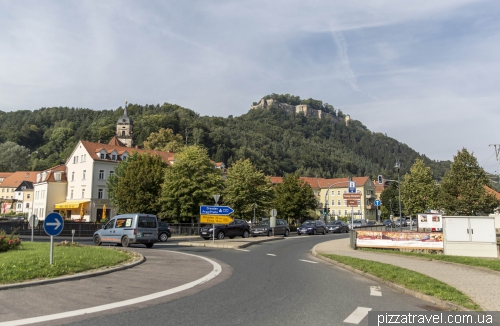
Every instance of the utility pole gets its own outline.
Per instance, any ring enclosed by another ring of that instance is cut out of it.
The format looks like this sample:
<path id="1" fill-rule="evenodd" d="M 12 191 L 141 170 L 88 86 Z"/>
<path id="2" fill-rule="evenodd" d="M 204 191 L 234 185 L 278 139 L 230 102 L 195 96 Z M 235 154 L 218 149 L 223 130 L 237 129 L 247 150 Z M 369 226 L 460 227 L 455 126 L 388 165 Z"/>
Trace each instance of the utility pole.
<path id="1" fill-rule="evenodd" d="M 491 144 L 488 146 L 494 146 L 495 153 L 496 159 L 499 165 L 498 170 L 497 168 L 497 173 L 499 184 L 500 182 L 500 145 L 498 144 Z"/>

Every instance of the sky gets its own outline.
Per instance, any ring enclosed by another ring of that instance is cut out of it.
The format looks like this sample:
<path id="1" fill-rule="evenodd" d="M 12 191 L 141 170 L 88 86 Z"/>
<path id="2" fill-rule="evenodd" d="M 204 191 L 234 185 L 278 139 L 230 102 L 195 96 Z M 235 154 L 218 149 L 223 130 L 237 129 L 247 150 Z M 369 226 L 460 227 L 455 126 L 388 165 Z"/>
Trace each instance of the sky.
<path id="1" fill-rule="evenodd" d="M 363 123 L 371 131 L 384 133 L 434 160 L 450 160 L 465 147 L 487 172 L 498 174 L 499 166 L 493 144 L 500 144 L 500 137 L 497 126 L 500 119 L 500 3 L 496 0 L 436 0 L 403 1 L 399 0 L 253 1 L 196 0 L 186 1 L 97 1 L 0 0 L 0 108 L 3 112 L 58 106 L 78 107 L 100 110 L 118 109 L 126 100 L 140 105 L 171 103 L 188 108 L 203 116 L 235 117 L 247 113 L 252 103 L 271 93 L 288 94 L 322 100 Z"/>

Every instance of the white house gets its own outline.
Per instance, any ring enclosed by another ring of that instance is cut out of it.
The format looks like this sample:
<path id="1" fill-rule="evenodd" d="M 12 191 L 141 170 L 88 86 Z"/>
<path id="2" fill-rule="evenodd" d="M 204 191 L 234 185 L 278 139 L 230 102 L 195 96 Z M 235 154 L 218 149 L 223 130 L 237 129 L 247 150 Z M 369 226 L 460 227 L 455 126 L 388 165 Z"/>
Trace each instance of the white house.
<path id="1" fill-rule="evenodd" d="M 55 207 L 56 203 L 62 202 L 66 197 L 67 186 L 66 169 L 66 165 L 62 164 L 37 173 L 36 180 L 34 183 L 34 193 L 32 213 L 37 216 L 39 220 L 44 220 L 46 215 L 52 212 L 56 212 L 64 214 L 64 212 Z"/>

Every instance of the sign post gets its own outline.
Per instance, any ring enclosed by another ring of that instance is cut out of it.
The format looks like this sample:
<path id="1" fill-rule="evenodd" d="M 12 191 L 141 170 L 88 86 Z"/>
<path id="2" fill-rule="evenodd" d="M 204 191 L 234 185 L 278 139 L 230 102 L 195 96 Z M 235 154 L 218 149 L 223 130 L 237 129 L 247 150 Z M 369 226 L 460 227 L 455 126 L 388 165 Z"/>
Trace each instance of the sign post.
<path id="1" fill-rule="evenodd" d="M 213 242 L 215 242 L 215 224 L 230 224 L 233 220 L 231 217 L 227 216 L 235 211 L 232 208 L 227 206 L 218 206 L 217 203 L 220 195 L 214 195 L 214 200 L 216 201 L 216 205 L 214 206 L 200 205 L 200 223 L 213 224 L 212 228 Z"/>
<path id="2" fill-rule="evenodd" d="M 60 214 L 53 212 L 46 216 L 45 220 L 44 221 L 44 229 L 47 234 L 51 236 L 50 249 L 50 263 L 52 266 L 53 262 L 53 240 L 54 236 L 56 236 L 60 234 L 64 226 L 64 220 Z"/>
<path id="3" fill-rule="evenodd" d="M 274 237 L 275 232 L 276 222 L 277 210 L 275 209 L 271 209 L 270 214 L 270 226 L 272 229 L 272 233 Z"/>
<path id="4" fill-rule="evenodd" d="M 29 224 L 31 228 L 31 242 L 33 242 L 34 234 L 34 228 L 37 227 L 39 222 L 36 216 L 37 215 L 31 215 L 29 219 Z"/>
<path id="5" fill-rule="evenodd" d="M 376 207 L 376 214 L 377 222 L 379 222 L 379 206 L 381 205 L 381 201 L 378 199 L 377 198 L 374 202 L 374 204 Z"/>

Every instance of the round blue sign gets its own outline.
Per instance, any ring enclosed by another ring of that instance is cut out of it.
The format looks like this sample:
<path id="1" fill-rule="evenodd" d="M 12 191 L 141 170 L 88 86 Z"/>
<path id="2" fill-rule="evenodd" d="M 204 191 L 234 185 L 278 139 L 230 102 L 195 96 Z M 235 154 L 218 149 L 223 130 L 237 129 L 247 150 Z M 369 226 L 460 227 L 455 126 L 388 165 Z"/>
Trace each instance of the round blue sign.
<path id="1" fill-rule="evenodd" d="M 64 220 L 60 214 L 54 212 L 47 215 L 44 221 L 44 229 L 47 234 L 51 236 L 56 236 L 60 234 L 63 229 L 64 225 Z"/>
<path id="2" fill-rule="evenodd" d="M 378 207 L 379 206 L 381 205 L 381 201 L 377 199 L 374 201 L 374 205 Z"/>

